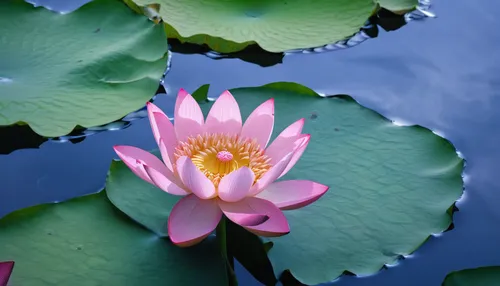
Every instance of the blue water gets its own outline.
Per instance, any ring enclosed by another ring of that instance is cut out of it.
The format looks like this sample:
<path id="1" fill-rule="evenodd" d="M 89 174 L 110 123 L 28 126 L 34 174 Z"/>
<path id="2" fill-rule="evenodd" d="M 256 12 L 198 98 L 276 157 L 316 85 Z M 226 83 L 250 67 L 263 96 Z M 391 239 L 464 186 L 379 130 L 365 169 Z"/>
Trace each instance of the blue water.
<path id="1" fill-rule="evenodd" d="M 451 140 L 467 161 L 465 173 L 465 197 L 457 204 L 459 211 L 454 214 L 454 229 L 429 240 L 413 255 L 396 266 L 369 277 L 343 277 L 332 285 L 348 286 L 353 285 L 440 285 L 446 274 L 453 270 L 500 263 L 500 123 L 500 35 L 498 31 L 500 2 L 496 0 L 434 0 L 432 8 L 439 18 L 412 22 L 399 30 L 389 33 L 381 32 L 377 38 L 369 40 L 354 48 L 321 54 L 286 56 L 281 64 L 265 68 L 236 59 L 213 60 L 202 55 L 173 54 L 171 70 L 166 79 L 166 88 L 170 95 L 159 95 L 155 101 L 162 109 L 172 112 L 175 92 L 181 87 L 193 91 L 202 84 L 211 83 L 210 95 L 215 96 L 225 89 L 244 86 L 256 86 L 276 81 L 295 81 L 327 94 L 349 94 L 362 104 L 400 123 L 424 125 Z M 116 157 L 112 149 L 114 144 L 127 144 L 149 149 L 156 147 L 146 118 L 132 122 L 132 126 L 124 130 L 100 133 L 89 137 L 79 143 L 44 142 L 39 149 L 21 149 L 0 157 L 0 216 L 17 209 L 44 202 L 58 201 L 97 191 L 103 187 L 110 160 Z M 51 6 L 54 10 L 67 11 L 80 6 L 85 1 L 38 0 L 37 3 Z M 250 276 L 239 269 L 241 285 L 259 285 Z M 0 128 L 0 138 L 18 144 L 23 139 L 15 136 L 7 138 Z"/>

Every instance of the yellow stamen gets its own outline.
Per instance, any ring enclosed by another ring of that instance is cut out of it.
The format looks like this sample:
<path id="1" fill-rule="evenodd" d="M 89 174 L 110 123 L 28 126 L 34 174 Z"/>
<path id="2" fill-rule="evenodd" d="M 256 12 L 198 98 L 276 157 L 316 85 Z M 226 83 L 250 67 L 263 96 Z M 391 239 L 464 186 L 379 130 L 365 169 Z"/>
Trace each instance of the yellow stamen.
<path id="1" fill-rule="evenodd" d="M 213 134 L 204 133 L 195 137 L 189 137 L 185 142 L 180 142 L 175 151 L 175 156 L 176 160 L 182 156 L 186 156 L 190 157 L 192 161 L 214 184 L 217 187 L 221 179 L 226 175 L 233 171 L 245 166 L 249 167 L 255 175 L 255 181 L 261 178 L 270 168 L 270 158 L 265 155 L 264 151 L 256 141 L 248 138 L 241 138 L 239 135 Z"/>

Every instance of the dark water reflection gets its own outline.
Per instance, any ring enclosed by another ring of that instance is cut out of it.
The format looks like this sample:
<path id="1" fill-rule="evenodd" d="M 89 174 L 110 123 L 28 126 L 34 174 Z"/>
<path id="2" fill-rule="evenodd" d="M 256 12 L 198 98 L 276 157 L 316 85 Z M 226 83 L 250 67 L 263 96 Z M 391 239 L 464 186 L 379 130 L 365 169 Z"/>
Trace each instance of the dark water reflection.
<path id="1" fill-rule="evenodd" d="M 439 18 L 410 24 L 398 31 L 389 33 L 381 32 L 378 37 L 349 50 L 312 55 L 296 55 L 284 57 L 283 64 L 265 68 L 235 59 L 213 60 L 201 55 L 174 54 L 172 70 L 166 77 L 168 96 L 158 96 L 155 103 L 168 110 L 172 110 L 173 92 L 181 87 L 193 91 L 202 84 L 211 83 L 211 95 L 215 96 L 227 88 L 260 85 L 275 81 L 295 81 L 306 85 L 320 92 L 331 94 L 350 94 L 362 104 L 375 110 L 396 121 L 419 124 L 436 131 L 452 141 L 467 159 L 466 182 L 466 195 L 458 204 L 460 211 L 454 215 L 455 228 L 438 237 L 434 237 L 396 267 L 365 278 L 343 277 L 333 285 L 439 285 L 449 271 L 465 268 L 500 263 L 500 148 L 500 52 L 500 34 L 497 29 L 500 23 L 496 13 L 500 8 L 500 2 L 493 0 L 458 0 L 452 1 L 434 0 L 433 10 Z M 124 130 L 96 134 L 77 144 L 46 142 L 38 149 L 26 149 L 0 156 L 1 171 L 0 216 L 16 209 L 43 202 L 61 200 L 96 191 L 103 186 L 110 160 L 115 157 L 112 146 L 116 144 L 130 144 L 146 149 L 156 147 L 146 119 L 140 119 Z M 63 10 L 75 8 L 78 1 L 38 0 L 39 3 L 64 5 Z M 242 285 L 257 285 L 248 275 L 242 274 Z"/>

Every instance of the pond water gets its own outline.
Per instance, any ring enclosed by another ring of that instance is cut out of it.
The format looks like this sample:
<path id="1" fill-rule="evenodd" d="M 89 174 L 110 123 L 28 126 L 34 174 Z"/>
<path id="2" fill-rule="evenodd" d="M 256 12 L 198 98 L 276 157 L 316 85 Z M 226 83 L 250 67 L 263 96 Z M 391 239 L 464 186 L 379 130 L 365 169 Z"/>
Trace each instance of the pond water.
<path id="1" fill-rule="evenodd" d="M 500 11 L 500 2 L 495 0 L 457 1 L 433 0 L 432 10 L 439 17 L 410 23 L 399 30 L 389 33 L 381 31 L 377 38 L 369 40 L 356 47 L 340 51 L 286 56 L 281 64 L 265 68 L 236 59 L 214 60 L 202 55 L 172 54 L 172 68 L 165 80 L 166 95 L 158 95 L 154 102 L 168 112 L 172 112 L 176 91 L 182 87 L 192 92 L 204 83 L 211 83 L 210 96 L 216 96 L 225 89 L 244 86 L 256 86 L 277 81 L 295 81 L 324 94 L 349 94 L 362 104 L 401 124 L 420 124 L 452 141 L 467 161 L 465 173 L 465 195 L 457 204 L 459 211 L 454 214 L 454 228 L 429 240 L 412 255 L 397 265 L 369 277 L 343 277 L 331 285 L 440 285 L 446 274 L 454 270 L 485 265 L 500 265 L 500 147 L 500 33 L 496 30 L 500 23 L 496 11 Z M 0 157 L 1 173 L 0 216 L 17 209 L 45 202 L 58 201 L 98 191 L 103 187 L 110 162 L 116 156 L 112 148 L 115 144 L 133 145 L 148 150 L 156 147 L 147 119 L 133 121 L 129 128 L 92 135 L 77 143 L 46 141 L 38 149 L 19 149 Z M 29 136 L 12 129 L 0 128 L 1 150 L 21 148 Z M 59 11 L 68 11 L 81 5 L 86 1 L 34 0 L 38 3 Z M 238 269 L 242 285 L 259 285 L 249 275 Z"/>

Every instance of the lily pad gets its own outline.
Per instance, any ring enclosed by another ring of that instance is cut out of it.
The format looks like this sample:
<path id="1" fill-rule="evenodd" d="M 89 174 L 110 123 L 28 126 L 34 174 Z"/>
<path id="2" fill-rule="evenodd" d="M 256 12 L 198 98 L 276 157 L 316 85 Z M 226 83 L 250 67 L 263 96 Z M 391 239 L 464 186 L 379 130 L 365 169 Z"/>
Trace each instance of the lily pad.
<path id="1" fill-rule="evenodd" d="M 224 265 L 213 239 L 208 239 L 196 246 L 187 249 L 175 246 L 167 239 L 160 238 L 129 219 L 109 202 L 104 191 L 96 194 L 74 199 L 63 203 L 42 205 L 14 212 L 0 220 L 0 260 L 15 260 L 16 268 L 10 280 L 13 285 L 105 285 L 117 286 L 126 285 L 227 285 Z"/>
<path id="2" fill-rule="evenodd" d="M 447 286 L 496 286 L 500 284 L 500 266 L 489 266 L 487 267 L 482 267 L 471 269 L 466 269 L 449 273 L 446 277 L 442 285 Z"/>
<path id="3" fill-rule="evenodd" d="M 54 137 L 68 134 L 77 126 L 90 127 L 112 122 L 141 107 L 154 95 L 167 64 L 168 45 L 164 35 L 164 28 L 149 21 L 147 17 L 135 13 L 119 0 L 95 0 L 68 14 L 61 14 L 17 0 L 0 1 L 0 92 L 0 126 L 26 122 L 36 133 L 48 137 Z"/>
<path id="4" fill-rule="evenodd" d="M 273 239 L 274 246 L 268 253 L 277 275 L 288 269 L 300 282 L 313 285 L 333 280 L 346 270 L 359 275 L 373 274 L 386 264 L 395 263 L 401 256 L 410 254 L 423 244 L 430 235 L 446 230 L 452 221 L 450 209 L 463 192 L 462 170 L 463 162 L 450 142 L 419 126 L 404 127 L 396 126 L 376 112 L 361 106 L 350 97 L 342 96 L 326 98 L 299 84 L 281 82 L 254 88 L 241 88 L 230 90 L 239 103 L 243 118 L 261 103 L 271 97 L 275 98 L 275 135 L 301 117 L 306 118 L 304 133 L 311 133 L 311 140 L 307 149 L 297 164 L 284 178 L 312 180 L 330 186 L 330 190 L 316 202 L 304 208 L 285 212 L 290 224 L 291 231 L 288 235 Z M 211 104 L 202 104 L 203 112 L 208 112 Z"/>
<path id="5" fill-rule="evenodd" d="M 181 197 L 168 194 L 156 187 L 144 181 L 132 173 L 128 167 L 121 161 L 113 161 L 109 170 L 106 183 L 106 192 L 109 199 L 116 207 L 140 224 L 154 232 L 158 235 L 163 237 L 167 237 L 167 222 L 170 212 L 174 205 Z M 160 159 L 161 157 L 158 150 L 151 152 Z"/>
<path id="6" fill-rule="evenodd" d="M 406 11 L 414 9 L 418 4 L 418 0 L 377 0 L 381 7 L 383 7 L 387 9 L 395 12 L 400 11 Z"/>
<path id="7" fill-rule="evenodd" d="M 257 44 L 265 50 L 272 52 L 279 52 L 296 49 L 320 46 L 341 40 L 356 33 L 373 12 L 377 4 L 372 0 L 318 0 L 314 1 L 292 0 L 285 1 L 279 0 L 260 0 L 256 1 L 238 0 L 225 1 L 215 0 L 131 0 L 142 7 L 154 4 L 160 4 L 158 13 L 166 24 L 168 38 L 176 38 L 183 42 L 208 45 L 213 50 L 224 53 L 229 53 L 239 51 L 251 44 Z"/>

